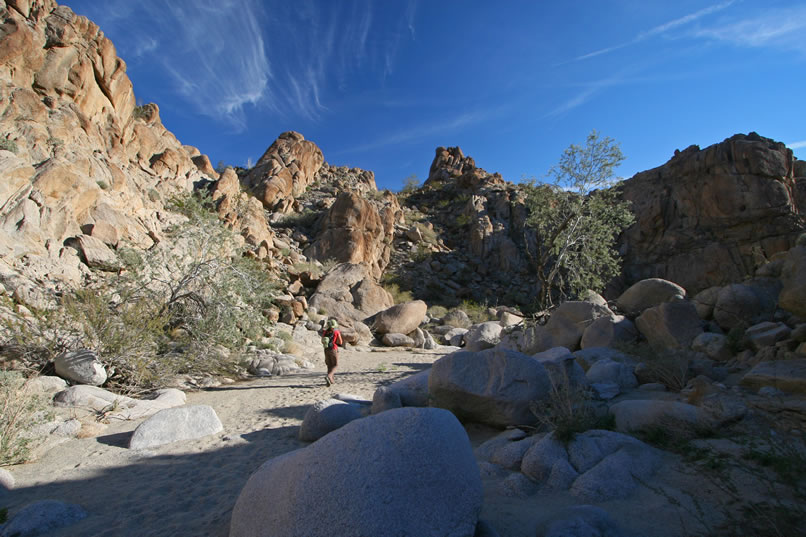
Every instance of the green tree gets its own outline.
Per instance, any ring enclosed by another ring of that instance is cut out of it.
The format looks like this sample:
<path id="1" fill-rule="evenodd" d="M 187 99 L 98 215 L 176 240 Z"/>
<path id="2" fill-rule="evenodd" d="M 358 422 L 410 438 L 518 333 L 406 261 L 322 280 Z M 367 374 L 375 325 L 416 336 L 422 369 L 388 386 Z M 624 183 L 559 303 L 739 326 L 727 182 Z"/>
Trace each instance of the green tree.
<path id="1" fill-rule="evenodd" d="M 534 231 L 534 237 L 527 239 L 527 254 L 535 270 L 539 285 L 538 304 L 541 308 L 551 307 L 556 299 L 562 300 L 588 289 L 601 291 L 609 279 L 617 275 L 620 269 L 620 261 L 614 246 L 618 235 L 634 221 L 628 202 L 619 199 L 618 182 L 614 177 L 614 170 L 624 159 L 618 143 L 608 137 L 602 137 L 594 130 L 588 136 L 584 146 L 572 145 L 565 150 L 558 163 L 548 173 L 551 182 L 538 184 L 534 179 L 526 185 L 526 203 L 529 213 L 525 224 Z"/>

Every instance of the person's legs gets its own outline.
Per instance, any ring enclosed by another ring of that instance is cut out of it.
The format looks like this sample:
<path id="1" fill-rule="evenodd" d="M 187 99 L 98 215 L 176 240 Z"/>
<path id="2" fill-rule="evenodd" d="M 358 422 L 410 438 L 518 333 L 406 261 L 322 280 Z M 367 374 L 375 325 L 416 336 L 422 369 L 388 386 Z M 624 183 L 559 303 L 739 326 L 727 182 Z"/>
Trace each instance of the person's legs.
<path id="1" fill-rule="evenodd" d="M 338 364 L 338 354 L 336 349 L 325 349 L 325 361 L 327 368 L 327 376 L 331 383 L 335 382 L 334 376 L 334 372 Z"/>

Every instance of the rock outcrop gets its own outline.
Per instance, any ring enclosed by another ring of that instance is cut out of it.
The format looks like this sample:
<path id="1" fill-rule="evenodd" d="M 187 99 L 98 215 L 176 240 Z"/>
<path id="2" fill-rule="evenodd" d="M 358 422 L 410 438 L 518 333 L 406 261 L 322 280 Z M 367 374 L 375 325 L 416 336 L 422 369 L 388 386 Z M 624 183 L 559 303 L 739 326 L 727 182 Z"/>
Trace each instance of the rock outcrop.
<path id="1" fill-rule="evenodd" d="M 638 174 L 623 184 L 623 196 L 632 203 L 637 222 L 622 235 L 621 244 L 624 251 L 624 273 L 628 284 L 652 276 L 676 282 L 693 294 L 711 286 L 736 282 L 753 275 L 754 270 L 777 253 L 789 249 L 804 227 L 800 215 L 804 210 L 795 178 L 793 153 L 781 143 L 751 133 L 747 135 L 739 134 L 702 150 L 694 145 L 678 153 L 665 165 Z"/>
<path id="2" fill-rule="evenodd" d="M 306 141 L 301 134 L 290 131 L 281 134 L 258 161 L 255 167 L 248 172 L 243 180 L 245 184 L 266 209 L 282 213 L 289 212 L 293 207 L 294 198 L 302 194 L 309 185 L 314 182 L 316 174 L 324 163 L 324 158 L 320 149 L 312 141 Z"/>
<path id="3" fill-rule="evenodd" d="M 88 274 L 91 261 L 74 247 L 82 242 L 75 238 L 89 235 L 113 250 L 120 242 L 146 249 L 160 240 L 163 228 L 176 222 L 176 216 L 165 210 L 165 199 L 190 190 L 196 181 L 218 179 L 208 160 L 194 148 L 182 145 L 161 123 L 157 105 L 137 106 L 124 61 L 117 56 L 115 48 L 94 23 L 51 0 L 0 2 L 2 44 L 0 48 L 0 129 L 4 150 L 0 150 L 0 172 L 4 179 L 0 192 L 0 248 L 4 284 L 12 290 L 25 284 L 25 278 L 47 285 L 79 285 Z"/>
<path id="4" fill-rule="evenodd" d="M 372 275 L 379 279 L 389 262 L 391 254 L 391 245 L 396 217 L 396 210 L 392 207 L 385 207 L 379 210 L 369 201 L 352 192 L 342 192 L 338 196 L 324 218 L 321 229 L 316 238 L 305 251 L 306 256 L 322 261 L 331 259 L 345 263 L 362 263 L 369 267 Z"/>

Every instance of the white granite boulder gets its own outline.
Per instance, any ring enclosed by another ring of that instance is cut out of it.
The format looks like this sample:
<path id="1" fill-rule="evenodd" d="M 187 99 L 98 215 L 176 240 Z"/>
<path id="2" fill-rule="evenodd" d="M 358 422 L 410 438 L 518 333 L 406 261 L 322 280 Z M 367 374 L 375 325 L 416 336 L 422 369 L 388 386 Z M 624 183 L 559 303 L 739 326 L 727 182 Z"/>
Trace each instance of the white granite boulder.
<path id="1" fill-rule="evenodd" d="M 722 334 L 708 332 L 704 332 L 695 338 L 692 343 L 692 350 L 706 354 L 711 359 L 722 362 L 729 360 L 732 356 L 729 343 L 727 337 Z"/>
<path id="2" fill-rule="evenodd" d="M 499 426 L 535 424 L 537 420 L 530 408 L 530 403 L 548 398 L 550 390 L 550 379 L 545 367 L 532 357 L 514 351 L 502 350 L 496 348 L 479 352 L 459 351 L 441 358 L 433 364 L 429 378 L 429 391 L 432 406 L 450 410 L 461 419 Z"/>
<path id="3" fill-rule="evenodd" d="M 394 408 L 409 406 L 418 407 L 423 407 L 428 406 L 429 397 L 428 386 L 430 372 L 430 368 L 400 380 L 388 386 L 379 387 L 376 391 L 373 397 L 372 406 L 371 410 L 373 414 Z"/>
<path id="4" fill-rule="evenodd" d="M 421 300 L 417 300 L 393 306 L 377 314 L 374 321 L 373 330 L 379 334 L 394 333 L 407 334 L 415 330 L 425 318 L 427 311 L 427 304 Z"/>
<path id="5" fill-rule="evenodd" d="M 171 408 L 184 405 L 187 399 L 183 392 L 174 388 L 167 388 L 154 392 L 149 399 L 135 399 L 122 395 L 118 395 L 97 386 L 91 386 L 79 385 L 70 387 L 56 394 L 53 400 L 54 406 L 79 408 L 94 412 L 105 412 L 108 418 L 127 420 L 134 420 L 148 416 L 167 408 Z"/>
<path id="6" fill-rule="evenodd" d="M 568 386 L 575 387 L 588 385 L 585 372 L 577 362 L 574 355 L 565 347 L 555 347 L 534 355 L 533 358 L 540 362 L 546 369 L 554 386 Z"/>
<path id="7" fill-rule="evenodd" d="M 381 340 L 384 345 L 391 347 L 415 347 L 415 341 L 407 335 L 399 333 L 394 333 L 390 332 L 383 335 Z"/>
<path id="8" fill-rule="evenodd" d="M 590 302 L 580 301 L 568 301 L 561 304 L 551 315 L 545 326 L 545 331 L 552 347 L 565 347 L 572 351 L 578 349 L 583 335 L 587 328 L 597 319 L 604 317 L 614 317 L 613 312 L 607 307 Z"/>
<path id="9" fill-rule="evenodd" d="M 244 487 L 232 511 L 230 537 L 269 535 L 276 537 L 331 537 L 335 535 L 407 535 L 421 537 L 473 537 L 481 508 L 483 496 L 480 474 L 465 430 L 452 414 L 441 409 L 427 408 L 400 408 L 352 422 L 306 447 L 269 460 L 252 475 Z"/>
<path id="10" fill-rule="evenodd" d="M 75 383 L 96 386 L 102 385 L 107 379 L 107 373 L 103 365 L 99 360 L 97 354 L 90 350 L 84 349 L 67 352 L 58 355 L 54 360 L 54 364 L 57 375 Z"/>
<path id="11" fill-rule="evenodd" d="M 499 342 L 503 328 L 499 322 L 495 321 L 489 321 L 472 326 L 464 336 L 465 345 L 467 350 L 475 352 L 491 348 L 495 346 Z"/>
<path id="12" fill-rule="evenodd" d="M 550 433 L 534 444 L 523 456 L 521 470 L 525 475 L 539 484 L 543 489 L 552 491 L 569 490 L 571 494 L 585 501 L 601 501 L 626 498 L 638 487 L 638 479 L 648 479 L 660 465 L 660 457 L 655 449 L 630 436 L 610 431 L 591 430 L 576 435 L 566 446 L 555 438 L 554 433 Z"/>
<path id="13" fill-rule="evenodd" d="M 186 397 L 183 391 L 172 388 L 158 390 L 152 394 L 149 399 L 135 399 L 122 395 L 118 395 L 98 387 L 85 385 L 71 386 L 55 395 L 54 400 L 54 406 L 80 408 L 95 412 L 105 412 L 109 418 L 128 420 L 132 420 L 149 416 L 161 410 L 184 405 L 186 401 Z"/>
<path id="14" fill-rule="evenodd" d="M 205 405 L 193 405 L 162 410 L 147 419 L 136 428 L 129 442 L 129 449 L 145 449 L 179 441 L 191 440 L 218 433 L 223 430 L 223 426 L 212 407 Z"/>
<path id="15" fill-rule="evenodd" d="M 308 442 L 312 442 L 354 420 L 364 416 L 364 405 L 353 403 L 332 398 L 315 402 L 308 410 L 305 415 L 299 431 L 299 439 Z"/>
<path id="16" fill-rule="evenodd" d="M 626 363 L 618 362 L 608 359 L 604 359 L 598 361 L 591 366 L 586 373 L 586 377 L 589 383 L 593 384 L 610 383 L 616 384 L 622 393 L 635 388 L 639 385 L 634 373 L 634 365 Z"/>
<path id="17" fill-rule="evenodd" d="M 448 344 L 453 346 L 460 347 L 464 344 L 464 338 L 468 331 L 469 330 L 465 328 L 461 328 L 457 327 L 452 329 L 445 333 L 443 337 Z"/>

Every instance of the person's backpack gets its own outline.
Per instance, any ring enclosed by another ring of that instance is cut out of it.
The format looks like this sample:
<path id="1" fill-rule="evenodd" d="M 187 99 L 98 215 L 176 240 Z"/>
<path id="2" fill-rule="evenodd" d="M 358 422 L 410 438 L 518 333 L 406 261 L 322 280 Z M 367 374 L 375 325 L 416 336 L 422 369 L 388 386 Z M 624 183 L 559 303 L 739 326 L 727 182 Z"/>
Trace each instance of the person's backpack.
<path id="1" fill-rule="evenodd" d="M 335 343 L 335 331 L 332 331 L 329 335 L 325 335 L 322 339 L 324 345 L 326 349 L 330 350 L 334 349 Z"/>

